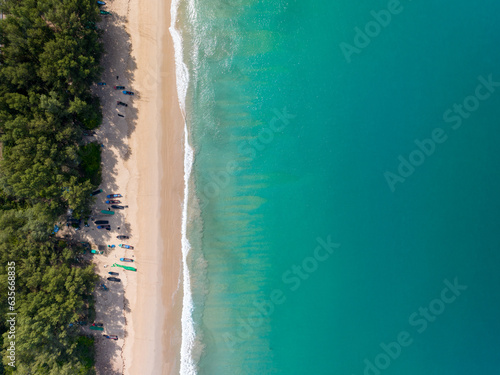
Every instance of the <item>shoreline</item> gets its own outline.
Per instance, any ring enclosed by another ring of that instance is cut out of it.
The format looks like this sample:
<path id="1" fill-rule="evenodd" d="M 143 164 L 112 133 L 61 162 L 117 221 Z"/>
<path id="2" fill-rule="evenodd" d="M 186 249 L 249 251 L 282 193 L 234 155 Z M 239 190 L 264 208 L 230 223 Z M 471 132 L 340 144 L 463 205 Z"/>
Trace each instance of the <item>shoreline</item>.
<path id="1" fill-rule="evenodd" d="M 180 109 L 177 94 L 173 43 L 168 30 L 170 23 L 170 2 L 140 0 L 129 6 L 127 28 L 130 33 L 132 46 L 131 57 L 136 64 L 134 88 L 139 92 L 141 98 L 137 102 L 138 113 L 135 130 L 131 137 L 132 153 L 137 155 L 134 165 L 130 166 L 137 178 L 132 180 L 137 184 L 136 225 L 138 232 L 138 275 L 134 291 L 129 292 L 136 297 L 126 315 L 127 325 L 127 335 L 124 345 L 124 374 L 179 374 L 179 362 L 182 333 L 181 328 L 182 293 L 179 285 L 182 274 L 181 261 L 181 227 L 182 215 L 184 159 L 184 121 Z"/>

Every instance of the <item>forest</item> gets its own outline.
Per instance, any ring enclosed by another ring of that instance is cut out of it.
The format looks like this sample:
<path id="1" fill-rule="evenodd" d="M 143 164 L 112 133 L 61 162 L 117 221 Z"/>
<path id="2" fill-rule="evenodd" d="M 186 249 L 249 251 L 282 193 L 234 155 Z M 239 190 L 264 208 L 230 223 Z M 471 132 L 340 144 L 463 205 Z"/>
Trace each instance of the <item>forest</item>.
<path id="1" fill-rule="evenodd" d="M 83 334 L 78 322 L 91 320 L 94 314 L 92 294 L 97 278 L 92 265 L 79 256 L 83 250 L 79 244 L 54 234 L 54 225 L 70 212 L 75 219 L 82 218 L 89 214 L 93 200 L 91 193 L 100 183 L 100 146 L 86 142 L 84 134 L 100 125 L 102 118 L 99 99 L 90 91 L 101 75 L 100 59 L 103 53 L 100 30 L 96 26 L 100 19 L 98 6 L 94 0 L 5 0 L 0 6 L 4 17 L 0 22 L 0 296 L 0 331 L 3 341 L 0 374 L 95 374 L 93 338 Z M 13 363 L 11 358 L 13 341 L 15 349 Z"/>

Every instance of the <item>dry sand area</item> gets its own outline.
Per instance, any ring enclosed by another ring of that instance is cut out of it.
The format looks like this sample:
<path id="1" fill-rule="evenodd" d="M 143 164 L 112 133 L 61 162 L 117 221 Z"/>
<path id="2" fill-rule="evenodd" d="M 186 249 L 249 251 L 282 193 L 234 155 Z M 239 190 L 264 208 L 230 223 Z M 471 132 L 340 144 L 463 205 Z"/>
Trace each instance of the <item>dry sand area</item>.
<path id="1" fill-rule="evenodd" d="M 181 331 L 182 286 L 179 282 L 181 274 L 181 206 L 183 198 L 183 165 L 184 121 L 180 113 L 175 85 L 175 71 L 173 45 L 168 30 L 170 23 L 170 3 L 158 0 L 111 0 L 102 8 L 113 14 L 103 17 L 99 27 L 104 30 L 103 38 L 105 51 L 102 80 L 107 86 L 95 86 L 96 93 L 101 97 L 103 112 L 103 123 L 93 138 L 102 145 L 102 193 L 98 195 L 94 212 L 109 208 L 105 202 L 107 194 L 122 193 L 121 204 L 129 206 L 124 210 L 115 210 L 115 215 L 110 218 L 111 231 L 98 230 L 94 224 L 79 233 L 80 237 L 96 245 L 127 243 L 134 246 L 134 250 L 113 249 L 93 257 L 99 274 L 110 290 L 96 290 L 96 320 L 104 323 L 105 333 L 118 335 L 118 341 L 108 340 L 97 332 L 97 373 L 103 375 L 143 375 L 178 374 Z M 110 267 L 123 256 L 133 258 L 137 272 Z M 107 281 L 109 271 L 119 272 L 120 283 Z M 134 92 L 135 96 L 126 96 L 121 91 L 112 89 L 116 84 Z M 117 240 L 116 235 L 130 235 L 130 240 Z M 128 107 L 117 106 L 117 101 L 126 102 Z"/>

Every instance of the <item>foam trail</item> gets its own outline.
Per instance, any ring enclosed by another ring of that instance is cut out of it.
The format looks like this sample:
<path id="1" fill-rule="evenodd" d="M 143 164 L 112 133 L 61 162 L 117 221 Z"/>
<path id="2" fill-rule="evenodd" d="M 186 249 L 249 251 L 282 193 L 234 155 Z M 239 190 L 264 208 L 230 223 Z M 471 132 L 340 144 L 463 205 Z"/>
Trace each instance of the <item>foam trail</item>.
<path id="1" fill-rule="evenodd" d="M 189 81 L 189 72 L 187 66 L 183 60 L 183 52 L 182 37 L 179 31 L 175 27 L 180 0 L 172 0 L 171 5 L 171 24 L 169 28 L 169 31 L 173 40 L 176 71 L 176 83 L 178 98 L 182 113 L 185 118 L 185 102 Z"/>
<path id="2" fill-rule="evenodd" d="M 196 336 L 192 314 L 194 308 L 191 287 L 191 282 L 188 264 L 187 263 L 187 257 L 191 248 L 187 235 L 187 204 L 189 196 L 189 191 L 188 184 L 191 173 L 194 157 L 193 149 L 189 146 L 187 128 L 185 125 L 185 147 L 184 170 L 184 198 L 182 216 L 182 245 L 183 279 L 184 289 L 182 313 L 182 335 L 181 354 L 180 375 L 196 375 L 196 367 L 192 357 L 192 351 L 195 341 Z"/>
<path id="3" fill-rule="evenodd" d="M 185 137 L 184 164 L 184 198 L 182 212 L 182 229 L 181 227 L 182 241 L 183 286 L 184 290 L 181 322 L 182 330 L 182 338 L 180 358 L 180 375 L 196 375 L 196 365 L 193 360 L 192 356 L 192 352 L 196 337 L 193 318 L 192 315 L 194 306 L 193 301 L 189 268 L 187 262 L 187 257 L 191 249 L 187 234 L 188 201 L 189 197 L 189 181 L 194 160 L 194 154 L 193 150 L 189 144 L 187 126 L 185 123 L 184 133 Z M 189 84 L 189 72 L 187 66 L 183 60 L 183 49 L 181 33 L 175 27 L 178 15 L 178 11 L 180 0 L 172 0 L 171 7 L 171 23 L 169 30 L 173 40 L 176 70 L 176 84 L 179 103 L 182 113 L 185 119 L 185 104 L 187 92 Z"/>

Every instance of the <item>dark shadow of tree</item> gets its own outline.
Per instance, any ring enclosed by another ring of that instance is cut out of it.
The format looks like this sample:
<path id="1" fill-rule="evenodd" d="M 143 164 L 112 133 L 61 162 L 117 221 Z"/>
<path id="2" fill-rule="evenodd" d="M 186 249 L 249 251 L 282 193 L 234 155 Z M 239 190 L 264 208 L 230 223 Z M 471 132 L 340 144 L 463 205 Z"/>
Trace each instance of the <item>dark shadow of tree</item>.
<path id="1" fill-rule="evenodd" d="M 134 73 L 137 67 L 135 59 L 131 55 L 131 43 L 130 36 L 125 29 L 126 18 L 113 14 L 108 16 L 104 16 L 98 26 L 103 32 L 102 37 L 105 52 L 102 61 L 103 70 L 101 81 L 106 82 L 105 86 L 94 86 L 93 91 L 101 100 L 103 119 L 102 125 L 96 131 L 95 137 L 88 137 L 90 141 L 96 141 L 103 146 L 102 153 L 102 182 L 100 186 L 103 192 L 97 195 L 92 212 L 92 220 L 108 220 L 112 230 L 98 229 L 93 221 L 89 221 L 89 225 L 76 233 L 72 233 L 81 240 L 90 242 L 94 250 L 99 246 L 106 246 L 105 255 L 111 264 L 117 261 L 119 257 L 115 255 L 116 249 L 109 249 L 106 244 L 122 242 L 116 239 L 116 235 L 129 235 L 131 227 L 126 221 L 122 210 L 115 210 L 115 215 L 103 215 L 100 210 L 107 210 L 111 206 L 105 203 L 107 194 L 119 193 L 117 181 L 119 158 L 128 161 L 133 152 L 127 142 L 136 129 L 137 111 L 134 105 L 135 96 L 124 95 L 121 90 L 115 90 L 113 86 L 125 86 L 126 90 L 133 91 Z M 106 291 L 96 286 L 95 295 L 98 320 L 103 322 L 106 334 L 115 334 L 119 336 L 119 341 L 110 340 L 103 337 L 101 332 L 90 331 L 96 339 L 96 358 L 100 364 L 99 373 L 109 375 L 121 375 L 121 373 L 113 369 L 113 357 L 121 357 L 122 345 L 125 334 L 125 323 L 124 312 L 130 312 L 129 302 L 125 297 L 122 282 L 112 282 L 103 277 L 98 285 L 103 283 L 110 289 Z M 117 272 L 121 275 L 126 270 L 108 267 L 106 271 L 106 278 L 109 271 Z M 127 205 L 127 199 L 135 198 L 123 196 L 121 205 Z M 127 107 L 117 105 L 117 100 L 126 103 Z M 99 352 L 100 347 L 108 350 Z M 115 305 L 109 301 L 119 301 Z"/>

